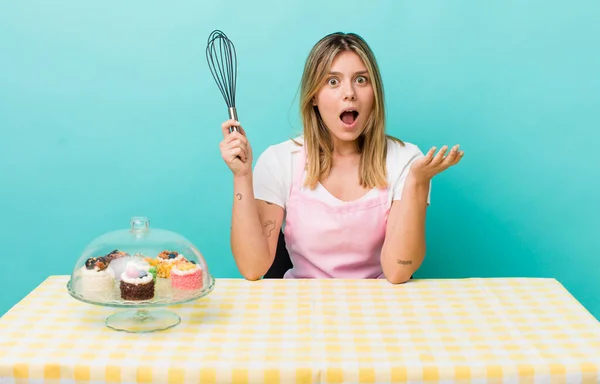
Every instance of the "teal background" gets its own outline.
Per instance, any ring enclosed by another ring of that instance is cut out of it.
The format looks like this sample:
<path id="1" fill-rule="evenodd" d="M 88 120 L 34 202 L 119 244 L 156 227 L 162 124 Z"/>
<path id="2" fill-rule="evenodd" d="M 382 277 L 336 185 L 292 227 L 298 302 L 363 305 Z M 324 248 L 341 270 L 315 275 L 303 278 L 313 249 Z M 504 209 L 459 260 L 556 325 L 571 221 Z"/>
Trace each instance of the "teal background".
<path id="1" fill-rule="evenodd" d="M 0 7 L 0 246 L 2 261 L 0 315 L 9 309 L 50 274 L 68 274 L 86 245 L 100 234 L 128 227 L 131 215 L 148 215 L 153 227 L 172 230 L 190 239 L 204 254 L 215 277 L 239 277 L 228 245 L 233 178 L 219 155 L 220 123 L 227 119 L 227 109 L 208 69 L 205 57 L 206 38 L 213 29 L 222 29 L 236 44 L 239 62 L 237 101 L 239 117 L 249 135 L 256 157 L 269 145 L 283 141 L 300 130 L 296 96 L 304 61 L 312 45 L 325 34 L 336 31 L 356 31 L 368 41 L 378 58 L 384 80 L 390 133 L 425 149 L 458 142 L 466 153 L 460 165 L 434 179 L 427 226 L 428 256 L 417 277 L 440 278 L 514 276 L 557 278 L 596 318 L 600 318 L 599 281 L 600 276 L 598 150 L 600 119 L 600 1 L 372 1 L 227 1 L 2 1 Z"/>

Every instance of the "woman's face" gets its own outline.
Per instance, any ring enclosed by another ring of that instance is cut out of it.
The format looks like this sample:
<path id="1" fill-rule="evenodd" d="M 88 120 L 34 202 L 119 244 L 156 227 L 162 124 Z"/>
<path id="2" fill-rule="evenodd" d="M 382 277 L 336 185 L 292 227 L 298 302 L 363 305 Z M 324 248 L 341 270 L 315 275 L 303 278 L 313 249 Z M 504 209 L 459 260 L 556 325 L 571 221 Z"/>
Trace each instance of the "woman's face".
<path id="1" fill-rule="evenodd" d="M 354 51 L 342 51 L 335 58 L 325 82 L 314 98 L 313 105 L 317 107 L 326 126 L 334 138 L 344 142 L 356 140 L 364 131 L 366 122 L 373 108 L 374 98 L 374 93 L 369 73 L 361 58 Z"/>

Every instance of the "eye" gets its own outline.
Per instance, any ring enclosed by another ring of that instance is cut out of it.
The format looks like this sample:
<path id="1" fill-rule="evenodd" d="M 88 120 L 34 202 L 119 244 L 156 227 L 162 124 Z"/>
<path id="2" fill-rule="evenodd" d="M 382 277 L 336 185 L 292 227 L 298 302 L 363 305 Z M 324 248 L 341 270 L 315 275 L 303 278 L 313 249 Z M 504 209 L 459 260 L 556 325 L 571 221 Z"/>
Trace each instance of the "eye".
<path id="1" fill-rule="evenodd" d="M 335 86 L 339 84 L 339 81 L 335 78 L 332 77 L 327 80 L 328 85 L 333 86 Z"/>
<path id="2" fill-rule="evenodd" d="M 359 76 L 356 78 L 356 82 L 359 84 L 363 84 L 367 83 L 368 79 L 364 76 Z"/>

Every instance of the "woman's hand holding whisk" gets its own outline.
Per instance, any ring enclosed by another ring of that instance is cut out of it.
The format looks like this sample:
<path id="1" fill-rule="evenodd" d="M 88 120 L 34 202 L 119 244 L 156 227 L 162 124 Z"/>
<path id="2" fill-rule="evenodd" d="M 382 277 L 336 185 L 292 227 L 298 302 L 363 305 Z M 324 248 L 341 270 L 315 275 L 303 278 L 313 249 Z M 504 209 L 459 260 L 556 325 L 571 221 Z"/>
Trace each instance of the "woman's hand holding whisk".
<path id="1" fill-rule="evenodd" d="M 252 171 L 252 150 L 244 131 L 240 124 L 236 121 L 231 119 L 222 123 L 221 127 L 224 138 L 220 145 L 221 154 L 223 159 L 236 177 L 246 176 Z M 238 126 L 239 132 L 235 131 L 229 134 L 229 128 L 233 126 Z"/>

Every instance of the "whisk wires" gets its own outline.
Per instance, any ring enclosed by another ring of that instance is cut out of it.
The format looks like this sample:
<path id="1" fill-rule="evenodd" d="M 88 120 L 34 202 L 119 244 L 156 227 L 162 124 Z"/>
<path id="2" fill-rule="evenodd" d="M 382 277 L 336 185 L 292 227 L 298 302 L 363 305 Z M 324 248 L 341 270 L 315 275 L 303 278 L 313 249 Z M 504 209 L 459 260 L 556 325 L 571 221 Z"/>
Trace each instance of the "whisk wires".
<path id="1" fill-rule="evenodd" d="M 237 60 L 235 48 L 233 44 L 221 30 L 215 30 L 209 36 L 206 51 L 206 55 L 211 73 L 218 87 L 221 92 L 226 103 L 229 108 L 235 108 L 235 101 L 237 69 Z"/>

